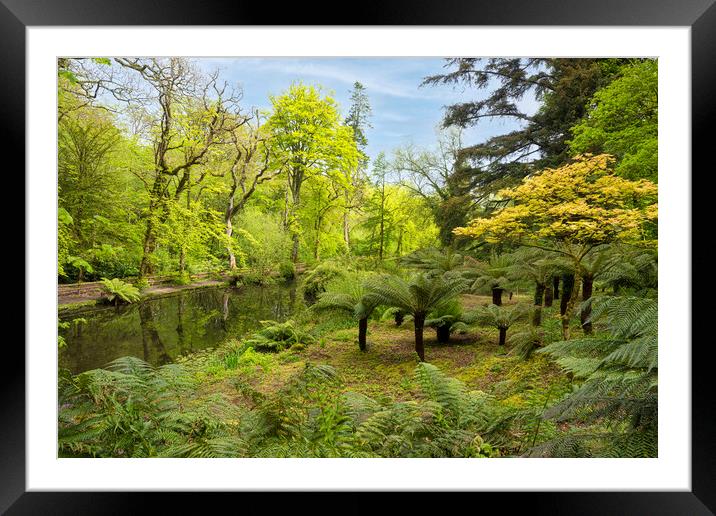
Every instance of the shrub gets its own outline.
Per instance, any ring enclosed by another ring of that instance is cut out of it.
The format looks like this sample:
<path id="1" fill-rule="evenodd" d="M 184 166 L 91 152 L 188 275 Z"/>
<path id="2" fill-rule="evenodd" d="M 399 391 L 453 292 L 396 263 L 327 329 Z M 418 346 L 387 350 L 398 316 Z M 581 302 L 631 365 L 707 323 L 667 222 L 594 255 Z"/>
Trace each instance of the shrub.
<path id="1" fill-rule="evenodd" d="M 522 359 L 525 360 L 529 358 L 535 350 L 543 346 L 545 338 L 545 331 L 540 327 L 531 326 L 522 331 L 512 335 L 506 340 L 512 348 L 509 354 L 517 356 Z"/>
<path id="2" fill-rule="evenodd" d="M 117 278 L 112 279 L 102 278 L 102 281 L 104 289 L 104 299 L 109 303 L 117 305 L 123 303 L 132 303 L 140 300 L 140 292 L 136 287 Z"/>
<path id="3" fill-rule="evenodd" d="M 471 315 L 471 319 L 480 326 L 491 326 L 498 329 L 499 333 L 499 346 L 504 346 L 506 342 L 506 334 L 509 328 L 515 323 L 526 318 L 530 310 L 529 306 L 522 304 L 517 304 L 510 307 L 496 306 L 494 303 L 486 307 L 480 307 Z"/>
<path id="4" fill-rule="evenodd" d="M 270 321 L 261 321 L 263 328 L 244 341 L 245 346 L 252 347 L 257 351 L 268 352 L 278 352 L 289 348 L 295 344 L 309 344 L 315 342 L 315 338 L 310 334 L 297 327 L 294 321 L 290 320 L 284 322 Z"/>
<path id="5" fill-rule="evenodd" d="M 150 287 L 150 283 L 147 279 L 142 277 L 143 278 L 137 278 L 133 283 L 136 288 L 140 291 L 142 291 Z"/>
<path id="6" fill-rule="evenodd" d="M 319 294 L 326 291 L 328 283 L 336 278 L 344 276 L 347 270 L 346 267 L 330 261 L 327 261 L 320 264 L 306 274 L 303 286 L 303 296 L 307 303 L 312 304 L 317 301 Z"/>
<path id="7" fill-rule="evenodd" d="M 190 284 L 192 280 L 190 274 L 185 271 L 183 272 L 176 272 L 171 274 L 169 280 L 173 285 L 178 285 L 178 286 Z"/>
<path id="8" fill-rule="evenodd" d="M 471 321 L 463 316 L 461 303 L 457 299 L 453 299 L 443 304 L 442 304 L 429 314 L 424 325 L 435 329 L 438 342 L 443 343 L 449 342 L 452 332 L 459 332 L 464 333 L 468 330 L 467 323 Z"/>
<path id="9" fill-rule="evenodd" d="M 287 280 L 293 279 L 296 275 L 296 269 L 294 263 L 289 261 L 285 261 L 280 264 L 279 268 L 279 272 L 281 277 Z"/>

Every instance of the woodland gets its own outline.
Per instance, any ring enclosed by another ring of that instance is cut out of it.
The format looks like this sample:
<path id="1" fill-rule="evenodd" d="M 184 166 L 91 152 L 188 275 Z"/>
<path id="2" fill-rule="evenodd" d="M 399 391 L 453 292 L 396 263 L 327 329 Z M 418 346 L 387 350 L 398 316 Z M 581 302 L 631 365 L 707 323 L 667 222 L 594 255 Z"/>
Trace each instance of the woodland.
<path id="1" fill-rule="evenodd" d="M 73 350 L 73 339 L 100 309 L 122 330 L 121 310 L 138 310 L 145 349 L 164 338 L 157 329 L 167 313 L 152 307 L 153 298 L 204 289 L 223 295 L 224 307 L 201 318 L 182 312 L 173 327 L 184 332 L 193 321 L 199 341 L 213 322 L 224 323 L 221 343 L 152 360 L 151 354 L 116 356 L 101 367 L 73 372 L 58 364 L 58 454 L 62 457 L 658 457 L 658 172 L 658 63 L 653 59 L 451 58 L 423 80 L 418 91 L 449 86 L 469 91 L 473 100 L 446 105 L 432 146 L 405 144 L 371 159 L 367 152 L 374 114 L 370 90 L 356 76 L 347 105 L 340 105 L 320 83 L 295 82 L 267 100 L 268 110 L 245 104 L 241 89 L 191 58 L 60 58 L 58 62 L 57 289 L 77 294 L 59 300 L 59 358 Z M 256 319 L 249 331 L 227 326 L 229 293 L 291 288 L 291 314 L 260 320 L 249 303 L 236 307 L 242 316 Z M 492 119 L 512 120 L 514 128 L 476 142 L 469 130 Z M 539 103 L 533 114 L 522 109 L 527 96 Z"/>

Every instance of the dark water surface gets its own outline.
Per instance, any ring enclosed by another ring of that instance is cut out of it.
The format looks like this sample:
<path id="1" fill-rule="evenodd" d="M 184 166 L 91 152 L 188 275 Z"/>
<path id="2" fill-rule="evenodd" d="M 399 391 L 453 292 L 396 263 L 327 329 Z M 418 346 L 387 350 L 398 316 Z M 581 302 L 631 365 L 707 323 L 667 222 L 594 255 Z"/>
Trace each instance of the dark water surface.
<path id="1" fill-rule="evenodd" d="M 109 307 L 63 318 L 67 321 L 80 317 L 87 320 L 59 332 L 67 341 L 67 347 L 59 351 L 59 365 L 75 373 L 105 366 L 108 362 L 123 356 L 136 356 L 154 365 L 172 362 L 178 356 L 219 345 L 230 337 L 241 337 L 260 326 L 260 320 L 286 320 L 303 307 L 303 302 L 296 293 L 297 287 L 295 281 L 285 284 L 234 288 L 222 286 L 183 291 L 172 295 L 118 308 Z"/>

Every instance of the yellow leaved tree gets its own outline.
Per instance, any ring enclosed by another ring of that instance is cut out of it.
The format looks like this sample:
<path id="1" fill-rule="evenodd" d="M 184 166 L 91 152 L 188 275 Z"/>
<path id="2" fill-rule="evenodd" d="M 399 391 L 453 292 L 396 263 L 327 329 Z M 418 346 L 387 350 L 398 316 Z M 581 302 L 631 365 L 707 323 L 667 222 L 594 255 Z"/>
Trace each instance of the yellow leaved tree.
<path id="1" fill-rule="evenodd" d="M 632 181 L 613 175 L 614 158 L 606 154 L 596 155 L 585 154 L 576 157 L 570 162 L 553 170 L 549 168 L 524 179 L 518 187 L 501 190 L 497 195 L 509 203 L 489 218 L 476 218 L 465 227 L 456 228 L 454 232 L 459 235 L 481 238 L 490 243 L 512 242 L 553 252 L 570 260 L 575 269 L 575 287 L 579 285 L 582 260 L 596 247 L 613 242 L 639 242 L 645 245 L 655 245 L 657 213 L 657 185 L 647 180 Z M 577 296 L 575 291 L 562 318 L 563 337 L 569 339 L 569 321 Z"/>

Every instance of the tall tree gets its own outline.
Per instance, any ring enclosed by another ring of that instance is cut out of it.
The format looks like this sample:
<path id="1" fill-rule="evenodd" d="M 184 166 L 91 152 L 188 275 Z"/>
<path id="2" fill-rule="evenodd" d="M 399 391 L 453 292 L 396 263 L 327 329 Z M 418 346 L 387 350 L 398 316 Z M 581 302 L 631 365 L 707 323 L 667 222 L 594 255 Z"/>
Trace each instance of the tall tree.
<path id="1" fill-rule="evenodd" d="M 153 271 L 152 257 L 157 245 L 157 231 L 168 215 L 168 203 L 177 200 L 184 190 L 201 181 L 209 171 L 205 170 L 192 179 L 192 168 L 205 163 L 210 155 L 210 151 L 225 140 L 236 126 L 240 94 L 229 89 L 226 83 L 220 84 L 217 72 L 207 74 L 202 72 L 191 62 L 183 58 L 163 58 L 139 59 L 115 58 L 118 64 L 139 77 L 140 88 L 135 94 L 135 101 L 141 108 L 140 114 L 148 123 L 146 137 L 153 143 L 153 169 L 147 174 L 139 175 L 148 190 L 149 202 L 142 260 L 139 271 L 141 277 Z"/>
<path id="2" fill-rule="evenodd" d="M 273 112 L 267 124 L 271 130 L 273 151 L 286 163 L 287 183 L 286 229 L 291 233 L 293 242 L 291 258 L 295 263 L 298 259 L 300 232 L 297 211 L 301 204 L 301 192 L 304 182 L 315 175 L 337 170 L 346 171 L 354 171 L 358 162 L 358 151 L 352 134 L 352 130 L 341 123 L 336 103 L 331 97 L 322 97 L 318 88 L 294 83 L 285 94 L 279 97 L 271 97 Z"/>
<path id="3" fill-rule="evenodd" d="M 648 179 L 654 182 L 658 182 L 658 65 L 655 59 L 636 60 L 622 68 L 618 78 L 605 87 L 596 92 L 589 103 L 587 116 L 572 128 L 573 137 L 569 143 L 571 151 L 575 153 L 606 153 L 616 156 L 615 172 L 619 175 L 631 179 Z"/>
<path id="4" fill-rule="evenodd" d="M 482 195 L 493 192 L 543 168 L 557 166 L 569 157 L 568 140 L 571 128 L 585 115 L 588 102 L 597 89 L 610 81 L 622 61 L 613 59 L 507 58 L 449 58 L 444 66 L 451 71 L 426 77 L 422 85 L 459 84 L 481 90 L 488 90 L 488 94 L 479 100 L 458 103 L 447 107 L 443 125 L 465 127 L 478 125 L 482 120 L 499 118 L 514 120 L 519 128 L 462 149 L 462 154 L 468 165 L 461 174 L 469 183 L 470 188 Z M 530 115 L 520 103 L 531 97 L 542 103 L 536 113 Z"/>
<path id="5" fill-rule="evenodd" d="M 389 193 L 386 193 L 386 176 L 388 172 L 388 165 L 385 158 L 385 155 L 382 151 L 377 157 L 373 166 L 373 173 L 375 177 L 376 185 L 376 193 L 378 210 L 379 244 L 379 258 L 382 262 L 384 256 L 385 242 L 386 210 L 386 201 Z"/>
<path id="6" fill-rule="evenodd" d="M 254 110 L 251 117 L 246 119 L 246 125 L 240 125 L 233 130 L 229 137 L 231 144 L 231 159 L 229 168 L 230 176 L 228 198 L 224 218 L 227 236 L 231 239 L 233 232 L 233 226 L 232 221 L 244 208 L 249 199 L 254 195 L 258 186 L 276 177 L 281 171 L 282 167 L 276 163 L 272 163 L 269 141 L 269 134 L 262 126 L 262 116 L 258 110 Z M 234 270 L 237 266 L 233 245 L 228 246 L 230 268 Z"/>
<path id="7" fill-rule="evenodd" d="M 400 176 L 403 184 L 425 200 L 430 207 L 440 230 L 440 239 L 444 246 L 452 244 L 454 237 L 453 229 L 466 223 L 468 213 L 473 202 L 466 194 L 470 192 L 465 187 L 461 173 L 464 166 L 460 153 L 462 148 L 462 131 L 456 127 L 439 133 L 435 149 L 421 149 L 409 144 L 396 150 L 393 166 Z"/>
<path id="8" fill-rule="evenodd" d="M 356 81 L 351 92 L 349 113 L 344 123 L 353 129 L 353 136 L 359 152 L 358 165 L 353 183 L 353 188 L 344 192 L 343 232 L 343 236 L 346 249 L 350 252 L 351 245 L 350 240 L 350 221 L 351 213 L 355 207 L 362 191 L 361 186 L 369 159 L 365 151 L 368 143 L 366 132 L 368 128 L 372 128 L 370 121 L 372 111 L 367 93 L 364 86 L 360 82 Z"/>

